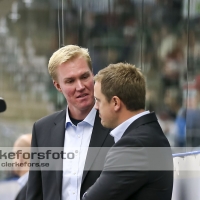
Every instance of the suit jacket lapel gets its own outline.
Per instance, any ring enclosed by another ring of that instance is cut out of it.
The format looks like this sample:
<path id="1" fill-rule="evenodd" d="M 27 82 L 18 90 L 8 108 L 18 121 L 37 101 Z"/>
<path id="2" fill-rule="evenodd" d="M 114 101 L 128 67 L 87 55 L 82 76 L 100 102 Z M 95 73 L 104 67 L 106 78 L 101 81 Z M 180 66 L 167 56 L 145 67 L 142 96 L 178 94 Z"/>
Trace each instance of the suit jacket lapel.
<path id="1" fill-rule="evenodd" d="M 89 150 L 88 148 L 88 152 L 86 160 L 87 167 L 84 168 L 89 169 L 90 169 L 99 151 L 110 131 L 110 130 L 105 128 L 101 125 L 101 121 L 99 117 L 99 113 L 97 111 L 96 115 L 93 129 L 89 147 L 95 147 L 95 151 Z M 64 110 L 60 113 L 59 113 L 55 120 L 53 130 L 52 128 L 51 135 L 51 147 L 62 147 L 62 151 L 64 148 L 65 128 L 66 110 Z M 62 193 L 62 182 L 63 170 L 56 170 L 56 180 L 59 193 L 60 197 L 58 198 L 61 199 Z M 82 180 L 82 184 L 88 172 L 88 170 L 84 170 Z M 58 164 L 56 165 L 62 167 L 59 169 L 62 169 L 63 162 L 60 158 Z"/>
<path id="2" fill-rule="evenodd" d="M 65 129 L 66 111 L 67 110 L 63 110 L 56 118 L 54 122 L 54 127 L 51 132 L 51 141 L 52 147 L 60 147 L 59 151 L 63 151 L 64 147 Z M 62 159 L 58 159 L 58 162 L 56 163 L 56 167 L 58 167 L 55 172 L 56 174 L 56 180 L 59 193 L 60 197 L 57 199 L 61 199 L 62 193 L 62 182 L 63 170 L 58 170 L 63 168 L 63 161 Z"/>
<path id="3" fill-rule="evenodd" d="M 96 115 L 93 129 L 91 138 L 89 147 L 95 147 L 95 149 L 89 148 L 88 151 L 86 160 L 85 165 L 85 169 L 83 173 L 82 182 L 82 184 L 88 172 L 88 169 L 90 169 L 96 157 L 104 142 L 110 131 L 109 129 L 104 128 L 101 124 L 101 119 L 100 121 L 98 110 L 96 114 Z"/>

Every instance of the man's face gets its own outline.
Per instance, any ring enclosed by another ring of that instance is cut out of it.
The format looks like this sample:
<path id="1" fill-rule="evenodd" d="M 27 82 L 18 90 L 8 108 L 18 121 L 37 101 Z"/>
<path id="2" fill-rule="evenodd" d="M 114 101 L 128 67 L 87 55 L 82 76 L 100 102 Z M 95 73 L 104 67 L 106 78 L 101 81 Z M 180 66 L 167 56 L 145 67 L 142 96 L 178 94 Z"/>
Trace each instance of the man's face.
<path id="1" fill-rule="evenodd" d="M 89 67 L 84 57 L 79 57 L 74 59 L 73 59 L 62 64 L 58 66 L 57 71 L 57 78 L 56 82 L 54 79 L 54 84 L 57 89 L 61 92 L 62 92 L 65 97 L 67 101 L 70 112 L 76 114 L 84 112 L 89 112 L 94 105 L 94 87 L 93 74 L 89 68 Z"/>
<path id="2" fill-rule="evenodd" d="M 101 119 L 101 123 L 104 127 L 109 128 L 114 128 L 118 125 L 116 124 L 117 120 L 116 115 L 114 111 L 114 103 L 112 99 L 111 100 L 109 103 L 106 98 L 102 93 L 101 90 L 101 83 L 97 82 L 96 81 L 94 88 L 94 94 L 96 101 L 95 105 L 95 109 L 99 110 L 99 116 Z"/>

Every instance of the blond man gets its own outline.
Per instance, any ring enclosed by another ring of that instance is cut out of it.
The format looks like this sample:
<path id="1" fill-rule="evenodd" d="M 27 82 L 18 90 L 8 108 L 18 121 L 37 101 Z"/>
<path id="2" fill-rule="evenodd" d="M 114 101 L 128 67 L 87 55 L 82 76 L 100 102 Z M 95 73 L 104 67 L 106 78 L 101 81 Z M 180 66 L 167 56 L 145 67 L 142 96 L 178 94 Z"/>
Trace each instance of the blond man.
<path id="1" fill-rule="evenodd" d="M 98 160 L 98 151 L 93 152 L 91 159 L 88 147 L 111 147 L 114 142 L 112 137 L 108 134 L 110 130 L 102 127 L 98 113 L 94 107 L 95 102 L 94 97 L 94 84 L 91 60 L 87 49 L 74 45 L 67 45 L 54 52 L 49 61 L 48 68 L 53 83 L 56 89 L 64 95 L 67 104 L 67 108 L 63 110 L 41 119 L 36 122 L 33 127 L 33 132 L 32 147 L 39 149 L 42 147 L 61 147 L 60 149 L 66 153 L 70 152 L 76 155 L 76 159 L 59 159 L 56 163 L 56 165 L 61 167 L 57 170 L 30 170 L 28 183 L 27 200 L 53 200 L 57 199 L 66 200 L 79 200 L 83 194 L 95 181 L 99 176 L 101 172 L 92 170 L 96 160 Z M 75 152 L 71 152 L 71 147 L 75 148 Z M 84 165 L 90 166 L 85 170 Z"/>

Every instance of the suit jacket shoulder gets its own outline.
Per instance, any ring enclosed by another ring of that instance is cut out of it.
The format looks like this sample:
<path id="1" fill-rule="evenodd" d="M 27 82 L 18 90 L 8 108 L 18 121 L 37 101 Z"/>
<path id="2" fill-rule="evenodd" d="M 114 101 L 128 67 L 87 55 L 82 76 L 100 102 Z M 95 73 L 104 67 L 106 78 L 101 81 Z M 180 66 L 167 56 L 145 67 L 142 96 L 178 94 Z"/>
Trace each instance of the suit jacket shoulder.
<path id="1" fill-rule="evenodd" d="M 50 115 L 44 117 L 36 121 L 35 124 L 37 126 L 43 126 L 52 122 L 52 123 L 57 122 L 62 118 L 65 118 L 66 116 L 66 110 L 62 110 L 57 112 L 56 112 Z"/>
<path id="2" fill-rule="evenodd" d="M 65 123 L 66 114 L 66 110 L 61 110 L 63 111 L 60 111 L 44 117 L 35 122 L 33 126 L 33 132 L 32 130 L 33 135 L 32 140 L 32 145 L 36 146 L 45 147 L 62 147 L 64 144 Z"/>
<path id="3" fill-rule="evenodd" d="M 157 118 L 154 112 L 153 112 L 139 118 L 132 123 L 125 131 L 121 139 L 118 144 L 115 144 L 120 146 L 124 141 L 125 139 L 125 143 L 128 145 L 131 145 L 131 140 L 133 145 L 138 145 L 146 147 L 170 147 L 170 145 L 158 122 Z"/>

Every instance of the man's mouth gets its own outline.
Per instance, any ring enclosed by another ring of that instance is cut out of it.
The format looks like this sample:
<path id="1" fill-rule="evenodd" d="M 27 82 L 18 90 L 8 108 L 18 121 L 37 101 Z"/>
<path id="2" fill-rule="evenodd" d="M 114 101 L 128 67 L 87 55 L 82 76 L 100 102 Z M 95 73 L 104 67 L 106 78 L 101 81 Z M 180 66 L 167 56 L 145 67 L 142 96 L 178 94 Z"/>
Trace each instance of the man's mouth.
<path id="1" fill-rule="evenodd" d="M 78 98 L 82 98 L 88 95 L 89 94 L 82 94 L 78 96 L 76 97 Z"/>

